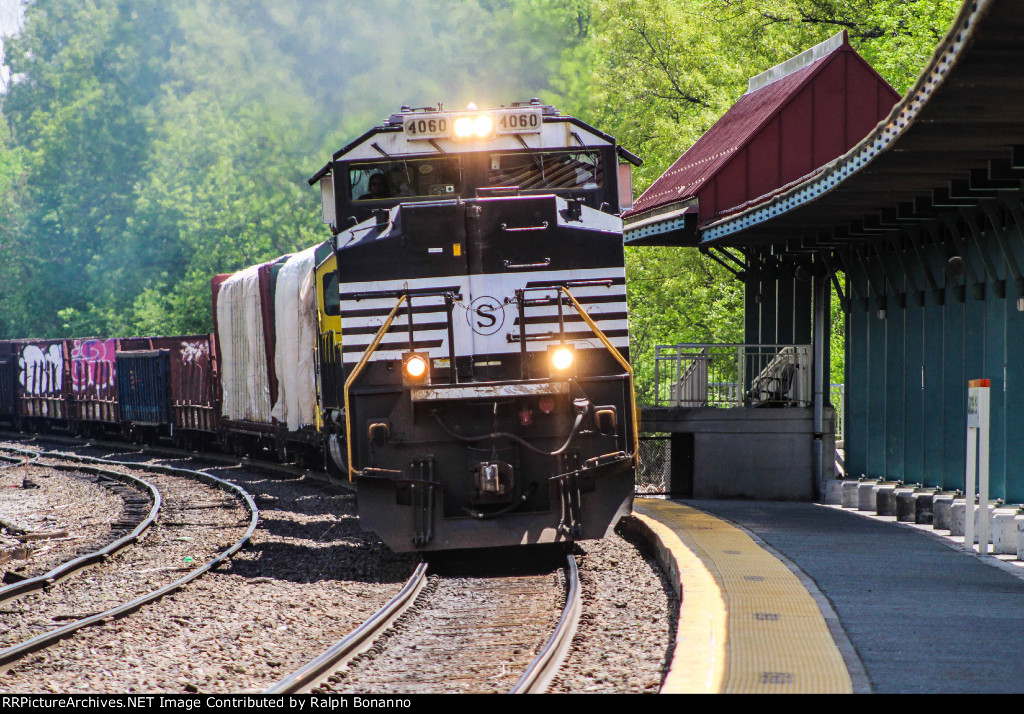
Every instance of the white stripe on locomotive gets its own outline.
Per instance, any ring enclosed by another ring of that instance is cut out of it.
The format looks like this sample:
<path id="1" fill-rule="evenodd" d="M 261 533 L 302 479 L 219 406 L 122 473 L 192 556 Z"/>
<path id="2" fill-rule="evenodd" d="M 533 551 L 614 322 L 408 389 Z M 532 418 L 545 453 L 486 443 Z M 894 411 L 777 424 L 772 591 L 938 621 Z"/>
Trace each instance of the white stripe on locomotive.
<path id="1" fill-rule="evenodd" d="M 344 283 L 339 286 L 342 297 L 365 292 L 427 289 L 456 286 L 463 299 L 455 305 L 453 320 L 456 354 L 480 356 L 519 353 L 519 340 L 508 338 L 519 334 L 518 307 L 513 301 L 515 290 L 530 285 L 577 281 L 614 280 L 615 284 L 570 287 L 571 292 L 603 331 L 611 333 L 610 340 L 618 348 L 628 348 L 624 268 L 609 267 L 579 270 L 448 276 L 398 281 Z M 342 331 L 346 363 L 357 362 L 396 302 L 393 298 L 341 299 Z M 412 297 L 415 342 L 434 359 L 448 357 L 446 311 L 443 296 Z M 548 344 L 559 339 L 558 309 L 556 305 L 527 308 L 526 335 L 554 334 L 552 340 L 527 340 L 527 351 L 545 351 Z M 371 360 L 395 360 L 408 349 L 408 315 L 403 311 L 395 319 Z M 567 340 L 579 349 L 604 347 L 571 305 L 563 305 Z M 528 298 L 555 297 L 557 289 L 527 292 Z M 437 329 L 423 329 L 428 324 Z"/>

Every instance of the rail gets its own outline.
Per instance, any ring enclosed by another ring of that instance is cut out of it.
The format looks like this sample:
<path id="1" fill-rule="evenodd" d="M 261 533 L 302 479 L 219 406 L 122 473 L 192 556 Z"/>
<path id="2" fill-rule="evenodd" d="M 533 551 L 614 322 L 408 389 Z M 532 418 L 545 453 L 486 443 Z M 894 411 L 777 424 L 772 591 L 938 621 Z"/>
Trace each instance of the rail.
<path id="1" fill-rule="evenodd" d="M 702 344 L 687 343 L 657 346 L 655 353 L 655 406 L 729 408 L 747 406 L 810 406 L 812 399 L 811 345 Z"/>
<path id="2" fill-rule="evenodd" d="M 421 562 L 400 592 L 358 628 L 310 662 L 264 691 L 263 694 L 307 693 L 332 673 L 359 654 L 370 648 L 379 635 L 392 625 L 414 602 L 426 583 L 427 562 Z"/>
<path id="3" fill-rule="evenodd" d="M 373 340 L 364 352 L 360 360 L 346 379 L 343 389 L 344 393 L 345 427 L 346 431 L 347 463 L 350 482 L 354 481 L 354 469 L 353 465 L 350 396 L 350 389 L 352 384 L 362 371 L 372 355 L 386 334 L 396 316 L 401 305 L 406 300 L 407 294 L 401 294 L 386 320 L 380 327 Z M 411 333 L 412 315 L 410 310 L 409 320 Z"/>
<path id="4" fill-rule="evenodd" d="M 83 618 L 0 651 L 0 670 L 4 669 L 17 660 L 31 653 L 45 648 L 83 628 L 108 622 L 124 616 L 179 589 L 208 572 L 218 567 L 240 550 L 250 539 L 258 523 L 259 511 L 251 496 L 240 486 L 202 471 L 150 464 L 141 464 L 66 454 L 44 454 L 53 457 L 85 464 L 104 464 L 193 479 L 221 489 L 235 496 L 249 513 L 250 517 L 246 531 L 240 539 L 223 550 L 213 559 L 189 572 L 186 576 L 127 602 Z"/>
<path id="5" fill-rule="evenodd" d="M 510 692 L 514 694 L 521 693 L 545 693 L 567 654 L 578 625 L 582 610 L 582 598 L 577 565 L 573 555 L 568 553 L 566 570 L 567 590 L 566 603 L 559 621 L 551 637 L 530 666 Z"/>
<path id="6" fill-rule="evenodd" d="M 72 466 L 59 463 L 47 465 L 56 470 L 76 471 L 105 477 L 109 480 L 127 485 L 148 497 L 152 504 L 147 514 L 128 534 L 117 539 L 93 552 L 79 556 L 63 563 L 41 575 L 25 579 L 0 588 L 0 603 L 8 601 L 32 592 L 48 588 L 86 568 L 104 561 L 121 550 L 137 542 L 156 520 L 162 505 L 162 495 L 153 485 L 142 479 L 115 471 L 76 463 Z M 7 451 L 33 457 L 29 460 L 37 461 L 41 454 L 33 451 L 3 447 Z M 7 456 L 0 455 L 1 460 L 13 459 Z"/>

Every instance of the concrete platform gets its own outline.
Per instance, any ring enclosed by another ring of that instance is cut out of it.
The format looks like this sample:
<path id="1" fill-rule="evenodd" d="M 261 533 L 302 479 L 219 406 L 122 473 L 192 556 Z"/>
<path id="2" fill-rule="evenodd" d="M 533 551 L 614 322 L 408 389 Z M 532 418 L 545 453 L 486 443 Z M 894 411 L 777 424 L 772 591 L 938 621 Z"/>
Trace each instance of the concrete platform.
<path id="1" fill-rule="evenodd" d="M 819 505 L 789 502 L 635 500 L 634 512 L 650 523 L 665 559 L 675 561 L 684 592 L 677 647 L 683 639 L 722 662 L 720 669 L 688 662 L 699 669 L 697 680 L 686 682 L 678 661 L 665 685 L 675 691 L 842 691 L 890 693 L 1008 693 L 1024 691 L 1024 658 L 1020 657 L 1024 635 L 1024 572 L 988 556 L 979 556 L 916 526 Z M 686 628 L 686 617 L 698 623 L 722 623 L 718 641 L 711 644 Z M 794 601 L 814 601 L 818 616 L 796 615 Z M 833 670 L 838 652 L 847 684 Z M 693 580 L 692 597 L 687 598 L 687 578 Z M 693 684 L 714 680 L 702 690 Z M 832 642 L 822 643 L 822 627 Z M 804 592 L 794 596 L 793 582 Z"/>

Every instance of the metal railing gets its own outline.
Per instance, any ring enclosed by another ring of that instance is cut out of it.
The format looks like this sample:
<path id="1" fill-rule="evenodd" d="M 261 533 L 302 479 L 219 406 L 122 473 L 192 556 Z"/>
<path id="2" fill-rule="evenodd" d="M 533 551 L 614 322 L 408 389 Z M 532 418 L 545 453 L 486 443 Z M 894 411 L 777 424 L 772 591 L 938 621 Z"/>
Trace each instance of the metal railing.
<path id="1" fill-rule="evenodd" d="M 834 406 L 835 420 L 835 437 L 838 445 L 843 443 L 845 408 L 845 385 L 841 383 L 831 383 L 830 388 L 830 403 Z"/>
<path id="2" fill-rule="evenodd" d="M 657 345 L 655 357 L 655 406 L 700 407 L 704 406 L 725 408 L 747 406 L 810 406 L 812 399 L 811 345 L 695 344 Z"/>

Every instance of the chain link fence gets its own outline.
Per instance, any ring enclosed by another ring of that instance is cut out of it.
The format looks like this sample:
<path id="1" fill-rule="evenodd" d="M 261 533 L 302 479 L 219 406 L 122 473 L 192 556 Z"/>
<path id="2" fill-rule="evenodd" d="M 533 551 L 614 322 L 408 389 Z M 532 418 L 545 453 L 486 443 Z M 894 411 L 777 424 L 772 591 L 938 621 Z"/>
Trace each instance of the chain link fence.
<path id="1" fill-rule="evenodd" d="M 636 472 L 635 483 L 635 494 L 645 496 L 667 494 L 671 461 L 670 435 L 666 434 L 661 435 L 641 434 L 639 445 L 639 465 Z"/>

